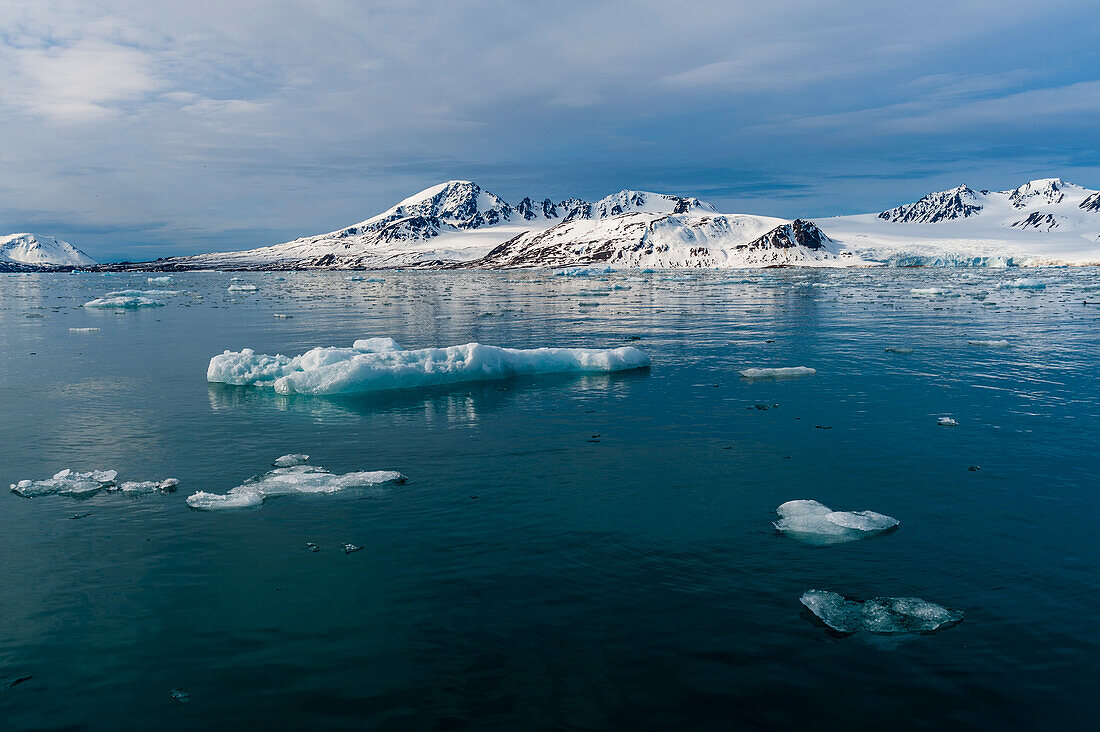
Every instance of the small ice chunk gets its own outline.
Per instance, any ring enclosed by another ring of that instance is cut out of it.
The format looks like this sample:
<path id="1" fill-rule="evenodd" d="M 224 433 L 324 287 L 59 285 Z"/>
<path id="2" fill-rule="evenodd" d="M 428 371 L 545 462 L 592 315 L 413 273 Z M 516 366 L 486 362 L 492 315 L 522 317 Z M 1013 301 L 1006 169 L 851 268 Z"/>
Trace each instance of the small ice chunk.
<path id="1" fill-rule="evenodd" d="M 848 600 L 838 593 L 818 590 L 809 590 L 800 597 L 801 603 L 830 628 L 838 632 L 849 634 L 863 631 L 878 634 L 931 633 L 962 622 L 964 615 L 962 611 L 950 609 L 915 597 L 877 597 L 863 602 Z"/>
<path id="2" fill-rule="evenodd" d="M 254 292 L 259 289 L 256 285 L 250 284 L 232 284 L 227 288 L 228 292 Z"/>
<path id="3" fill-rule="evenodd" d="M 186 703 L 190 701 L 190 693 L 182 689 L 177 688 L 171 690 L 170 693 L 171 698 L 180 703 Z"/>
<path id="4" fill-rule="evenodd" d="M 343 546 L 343 550 L 348 554 L 353 553 L 359 551 L 363 549 L 363 547 L 350 543 L 344 543 Z"/>
<path id="5" fill-rule="evenodd" d="M 944 290 L 934 287 L 928 288 L 913 288 L 909 290 L 911 294 L 918 297 L 933 297 L 944 293 Z"/>
<path id="6" fill-rule="evenodd" d="M 780 519 L 773 523 L 776 529 L 800 541 L 817 545 L 844 543 L 882 534 L 896 529 L 900 522 L 889 516 L 868 510 L 847 512 L 835 511 L 815 500 L 792 500 L 781 505 L 775 510 Z"/>
<path id="7" fill-rule="evenodd" d="M 78 333 L 84 333 L 97 332 L 101 330 L 97 327 L 75 327 L 73 328 L 68 328 L 69 332 Z"/>
<path id="8" fill-rule="evenodd" d="M 975 346 L 993 348 L 1008 348 L 1010 344 L 1007 340 L 968 340 L 968 345 Z"/>
<path id="9" fill-rule="evenodd" d="M 812 375 L 816 374 L 816 369 L 802 366 L 796 367 L 760 368 L 750 368 L 742 370 L 739 372 L 742 377 L 749 379 L 778 379 L 793 378 Z"/>
<path id="10" fill-rule="evenodd" d="M 85 303 L 82 307 L 94 309 L 133 309 L 165 306 L 164 302 L 147 297 L 141 296 L 109 296 L 111 297 L 97 298 Z"/>
<path id="11" fill-rule="evenodd" d="M 272 315 L 276 318 L 285 319 L 294 317 L 290 315 L 276 313 Z"/>
<path id="12" fill-rule="evenodd" d="M 958 426 L 958 422 L 954 419 L 950 417 L 944 416 L 937 419 L 937 424 L 941 426 Z"/>
<path id="13" fill-rule="evenodd" d="M 151 277 L 147 278 L 147 283 L 155 285 L 165 285 L 171 283 L 172 279 L 172 276 L 158 276 L 156 277 Z"/>
<path id="14" fill-rule="evenodd" d="M 553 276 L 570 277 L 583 277 L 606 274 L 613 272 L 611 266 L 572 267 L 553 271 Z"/>
<path id="15" fill-rule="evenodd" d="M 362 276 L 354 275 L 356 276 L 349 276 L 345 278 L 346 280 L 351 281 L 363 281 L 365 278 Z"/>
<path id="16" fill-rule="evenodd" d="M 51 479 L 37 480 L 23 480 L 9 486 L 13 492 L 24 497 L 35 497 L 47 495 L 83 496 L 94 494 L 100 490 L 114 485 L 118 474 L 115 470 L 92 471 L 81 473 L 67 469 L 56 473 Z"/>
<path id="17" fill-rule="evenodd" d="M 999 284 L 997 287 L 1009 289 L 1045 289 L 1046 285 L 1044 282 L 1035 278 L 1019 278 L 1012 281 Z"/>
<path id="18" fill-rule="evenodd" d="M 318 347 L 296 357 L 261 355 L 247 348 L 239 352 L 226 351 L 210 360 L 207 376 L 209 382 L 272 387 L 279 394 L 334 395 L 451 384 L 528 375 L 559 373 L 601 373 L 642 368 L 649 365 L 650 357 L 635 347 L 623 347 L 608 349 L 568 348 L 511 349 L 472 343 L 459 346 L 405 350 L 389 337 L 357 340 L 352 348 Z"/>
<path id="19" fill-rule="evenodd" d="M 187 504 L 198 510 L 215 510 L 249 508 L 260 506 L 266 498 L 286 495 L 307 494 L 332 494 L 348 488 L 374 486 L 386 483 L 404 483 L 405 477 L 396 471 L 365 471 L 342 474 L 334 474 L 322 468 L 303 465 L 296 465 L 276 469 L 262 475 L 254 477 L 225 494 L 214 494 L 201 491 L 187 497 Z"/>
<path id="20" fill-rule="evenodd" d="M 107 491 L 118 491 L 126 493 L 151 493 L 158 492 L 165 493 L 174 491 L 179 482 L 178 479 L 171 478 L 159 481 L 136 481 L 125 482 L 113 487 L 108 487 Z"/>
<path id="21" fill-rule="evenodd" d="M 299 465 L 307 462 L 309 458 L 309 454 L 287 454 L 276 459 L 272 464 L 276 467 L 289 467 Z"/>
<path id="22" fill-rule="evenodd" d="M 915 349 L 908 347 L 903 347 L 894 346 L 890 347 L 886 347 L 884 350 L 888 353 L 900 354 L 904 355 L 913 353 Z"/>

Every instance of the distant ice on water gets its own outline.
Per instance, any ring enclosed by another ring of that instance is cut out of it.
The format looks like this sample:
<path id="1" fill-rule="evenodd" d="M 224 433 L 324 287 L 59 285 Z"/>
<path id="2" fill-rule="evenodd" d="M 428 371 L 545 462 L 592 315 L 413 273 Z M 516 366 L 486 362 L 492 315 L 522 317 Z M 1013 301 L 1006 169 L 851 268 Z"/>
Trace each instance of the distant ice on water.
<path id="1" fill-rule="evenodd" d="M 798 367 L 778 367 L 750 368 L 742 370 L 739 372 L 742 377 L 753 380 L 794 378 L 816 374 L 816 369 L 799 365 Z"/>
<path id="2" fill-rule="evenodd" d="M 834 591 L 809 590 L 800 597 L 800 602 L 828 627 L 840 633 L 849 634 L 864 631 L 876 634 L 892 635 L 910 633 L 930 633 L 953 626 L 963 620 L 965 613 L 914 597 L 877 597 L 862 602 L 849 600 Z"/>
<path id="3" fill-rule="evenodd" d="M 389 483 L 405 483 L 405 476 L 395 471 L 363 471 L 344 474 L 334 474 L 322 468 L 304 465 L 295 465 L 287 467 L 281 467 L 259 476 L 254 477 L 223 495 L 199 491 L 186 498 L 188 505 L 197 510 L 217 511 L 259 507 L 267 498 L 279 496 L 309 494 L 332 494 L 349 488 L 368 487 Z"/>
<path id="4" fill-rule="evenodd" d="M 901 523 L 895 518 L 869 510 L 855 511 L 835 511 L 815 500 L 793 500 L 781 504 L 776 510 L 780 520 L 772 523 L 776 529 L 789 536 L 803 542 L 816 545 L 827 545 L 845 543 L 883 534 L 892 531 Z"/>

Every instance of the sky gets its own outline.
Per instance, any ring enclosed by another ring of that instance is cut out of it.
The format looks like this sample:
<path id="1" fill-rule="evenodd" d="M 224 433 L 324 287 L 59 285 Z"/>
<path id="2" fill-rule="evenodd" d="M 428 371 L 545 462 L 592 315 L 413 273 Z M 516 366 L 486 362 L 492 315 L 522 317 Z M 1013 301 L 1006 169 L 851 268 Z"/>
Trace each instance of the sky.
<path id="1" fill-rule="evenodd" d="M 524 196 L 595 199 L 625 188 L 699 196 L 725 211 L 808 217 L 876 211 L 960 184 L 999 191 L 1034 178 L 1057 176 L 1100 189 L 1100 19 L 1094 0 L 869 2 L 864 0 L 528 2 L 497 0 L 406 1 L 248 0 L 25 2 L 6 0 L 0 4 L 0 233 L 27 231 L 66 239 L 101 261 L 132 260 L 272 244 L 358 222 L 439 181 L 466 178 L 514 203 Z"/>

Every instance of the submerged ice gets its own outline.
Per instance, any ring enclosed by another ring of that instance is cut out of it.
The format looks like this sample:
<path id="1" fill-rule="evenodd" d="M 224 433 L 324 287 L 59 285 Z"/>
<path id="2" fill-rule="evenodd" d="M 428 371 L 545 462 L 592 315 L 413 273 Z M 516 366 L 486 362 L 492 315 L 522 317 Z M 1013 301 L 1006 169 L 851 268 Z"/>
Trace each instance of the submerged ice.
<path id="1" fill-rule="evenodd" d="M 791 537 L 807 543 L 822 545 L 844 543 L 882 534 L 896 529 L 900 522 L 892 517 L 872 511 L 836 511 L 814 500 L 793 500 L 782 504 L 776 510 L 780 520 L 772 523 L 776 529 Z"/>
<path id="2" fill-rule="evenodd" d="M 404 350 L 390 337 L 356 340 L 351 348 L 319 347 L 295 357 L 257 354 L 249 348 L 239 352 L 227 351 L 210 359 L 207 376 L 209 382 L 236 385 L 270 386 L 279 394 L 333 395 L 449 384 L 535 374 L 612 372 L 647 367 L 650 363 L 650 357 L 635 347 L 622 347 L 610 349 L 564 348 L 512 349 L 473 343 L 451 347 Z"/>
<path id="3" fill-rule="evenodd" d="M 818 590 L 809 590 L 800 597 L 801 603 L 830 628 L 838 632 L 848 634 L 863 631 L 879 634 L 928 633 L 952 626 L 962 621 L 964 616 L 962 611 L 950 609 L 915 597 L 878 597 L 863 602 L 848 600 L 838 593 Z"/>
<path id="4" fill-rule="evenodd" d="M 188 505 L 199 510 L 220 510 L 258 507 L 269 497 L 300 494 L 332 494 L 349 488 L 369 487 L 386 483 L 404 483 L 406 478 L 396 471 L 363 471 L 344 474 L 334 474 L 322 468 L 298 464 L 278 468 L 262 475 L 256 476 L 225 494 L 217 494 L 200 491 L 186 498 Z M 288 457 L 303 457 L 297 455 Z"/>

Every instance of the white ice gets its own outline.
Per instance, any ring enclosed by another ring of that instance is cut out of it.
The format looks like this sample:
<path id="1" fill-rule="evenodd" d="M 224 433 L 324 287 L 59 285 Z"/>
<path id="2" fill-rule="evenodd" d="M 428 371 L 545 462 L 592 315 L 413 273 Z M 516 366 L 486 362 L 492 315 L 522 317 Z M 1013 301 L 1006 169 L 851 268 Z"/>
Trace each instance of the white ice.
<path id="1" fill-rule="evenodd" d="M 69 332 L 78 333 L 84 333 L 97 332 L 101 330 L 97 327 L 75 327 L 73 328 L 68 328 Z"/>
<path id="2" fill-rule="evenodd" d="M 356 341 L 352 348 L 318 347 L 296 357 L 257 354 L 249 348 L 238 352 L 226 351 L 210 360 L 207 376 L 209 382 L 237 385 L 271 386 L 277 393 L 327 395 L 357 393 L 506 378 L 519 375 L 562 373 L 600 373 L 641 368 L 650 365 L 650 357 L 635 347 L 608 349 L 562 348 L 512 349 L 473 343 L 452 347 L 403 350 L 392 338 L 373 338 Z"/>
<path id="3" fill-rule="evenodd" d="M 96 309 L 133 309 L 164 306 L 165 302 L 142 296 L 113 296 L 111 297 L 97 298 L 84 304 L 82 307 Z"/>
<path id="4" fill-rule="evenodd" d="M 199 510 L 219 510 L 258 507 L 269 497 L 299 494 L 332 494 L 348 488 L 373 486 L 385 483 L 403 483 L 406 478 L 396 471 L 366 471 L 343 474 L 334 474 L 322 468 L 302 465 L 278 468 L 249 480 L 225 494 L 216 494 L 200 491 L 186 498 L 188 505 Z"/>
<path id="5" fill-rule="evenodd" d="M 798 540 L 815 545 L 824 545 L 844 543 L 879 535 L 896 529 L 900 522 L 892 517 L 869 510 L 844 512 L 836 511 L 814 500 L 792 500 L 781 505 L 775 510 L 780 519 L 773 523 L 776 529 Z"/>
<path id="6" fill-rule="evenodd" d="M 49 495 L 83 496 L 92 494 L 104 488 L 114 485 L 117 477 L 117 471 L 111 470 L 101 471 L 77 472 L 67 469 L 56 473 L 51 479 L 37 480 L 23 480 L 10 486 L 12 492 L 24 497 L 35 497 Z"/>
<path id="7" fill-rule="evenodd" d="M 816 370 L 812 368 L 801 366 L 796 367 L 760 368 L 750 368 L 739 371 L 740 375 L 748 379 L 777 379 L 792 378 L 812 375 L 816 374 Z"/>
<path id="8" fill-rule="evenodd" d="M 938 418 L 937 424 L 941 426 L 958 426 L 958 422 L 954 419 L 946 416 Z"/>
<path id="9" fill-rule="evenodd" d="M 307 462 L 309 458 L 309 454 L 287 454 L 276 459 L 272 464 L 276 467 L 289 467 L 299 465 Z"/>
<path id="10" fill-rule="evenodd" d="M 584 277 L 607 274 L 614 272 L 610 266 L 591 266 L 587 267 L 574 267 L 557 270 L 553 272 L 554 276 L 571 277 Z"/>
<path id="11" fill-rule="evenodd" d="M 156 277 L 151 277 L 147 278 L 147 283 L 157 285 L 162 285 L 169 284 L 172 280 L 172 276 L 158 276 Z"/>
<path id="12" fill-rule="evenodd" d="M 934 287 L 929 288 L 914 288 L 910 289 L 910 293 L 915 296 L 922 297 L 931 297 L 945 293 L 942 289 Z"/>
<path id="13" fill-rule="evenodd" d="M 108 486 L 107 491 L 115 490 L 126 493 L 141 493 L 170 492 L 174 491 L 179 482 L 178 479 L 171 478 L 159 481 L 136 481 L 124 482 L 115 486 Z"/>
<path id="14" fill-rule="evenodd" d="M 1011 344 L 1006 340 L 968 340 L 968 344 L 972 346 L 995 348 L 1007 348 Z"/>
<path id="15" fill-rule="evenodd" d="M 230 292 L 254 292 L 259 289 L 256 285 L 248 284 L 232 284 L 226 289 Z"/>
<path id="16" fill-rule="evenodd" d="M 181 291 L 158 289 L 145 290 L 131 289 L 109 292 L 104 296 L 109 298 L 120 297 L 170 297 L 182 294 Z"/>
<path id="17" fill-rule="evenodd" d="M 1000 283 L 999 288 L 1022 289 L 1045 289 L 1046 285 L 1045 283 L 1035 278 L 1019 278 L 1010 282 Z"/>
<path id="18" fill-rule="evenodd" d="M 830 628 L 841 633 L 852 633 L 863 631 L 879 634 L 930 633 L 960 623 L 964 616 L 962 611 L 950 609 L 915 597 L 880 597 L 861 602 L 848 600 L 838 593 L 827 591 L 809 590 L 800 597 L 801 603 Z"/>

